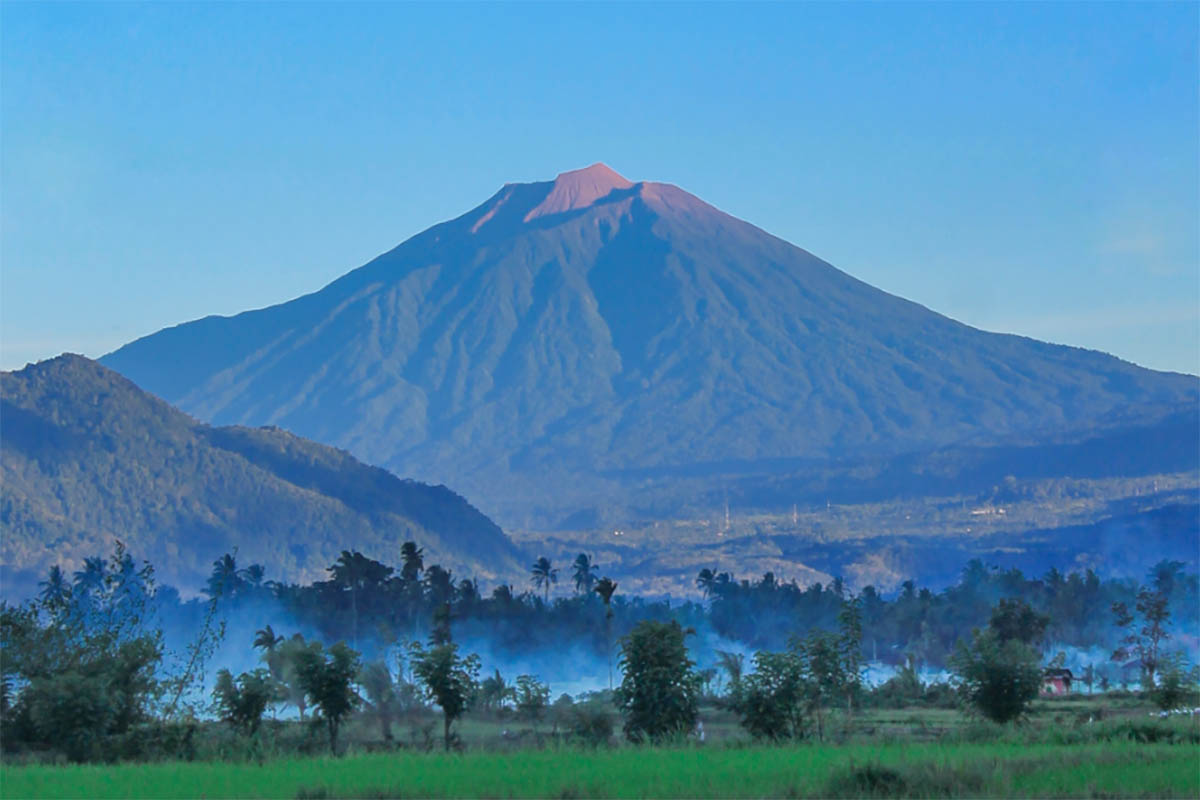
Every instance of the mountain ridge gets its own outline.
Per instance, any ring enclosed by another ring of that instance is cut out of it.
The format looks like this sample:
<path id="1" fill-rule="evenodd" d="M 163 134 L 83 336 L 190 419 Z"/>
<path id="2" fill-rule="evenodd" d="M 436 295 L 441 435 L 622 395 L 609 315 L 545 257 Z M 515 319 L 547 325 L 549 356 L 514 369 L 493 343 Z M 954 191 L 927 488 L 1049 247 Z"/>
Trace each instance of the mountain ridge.
<path id="1" fill-rule="evenodd" d="M 94 361 L 70 354 L 0 375 L 4 446 L 0 451 L 0 521 L 5 531 L 0 564 L 39 576 L 50 563 L 78 564 L 83 558 L 108 552 L 113 539 L 122 539 L 138 557 L 151 559 L 162 577 L 180 587 L 200 586 L 213 559 L 237 547 L 241 561 L 264 563 L 271 578 L 320 579 L 342 549 L 358 549 L 375 558 L 395 560 L 403 540 L 417 540 L 433 561 L 483 577 L 509 576 L 521 569 L 523 557 L 497 526 L 452 490 L 401 479 L 382 469 L 361 464 L 346 453 L 278 429 L 210 426 L 196 421 Z"/>

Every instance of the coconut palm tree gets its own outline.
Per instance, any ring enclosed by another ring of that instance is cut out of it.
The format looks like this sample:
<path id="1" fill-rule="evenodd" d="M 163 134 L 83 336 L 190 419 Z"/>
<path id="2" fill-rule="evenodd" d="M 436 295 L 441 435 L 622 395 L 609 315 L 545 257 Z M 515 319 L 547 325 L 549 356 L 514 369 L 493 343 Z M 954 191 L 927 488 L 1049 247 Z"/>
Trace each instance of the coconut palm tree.
<path id="1" fill-rule="evenodd" d="M 287 694 L 285 668 L 282 646 L 286 641 L 283 636 L 275 634 L 271 625 L 267 624 L 263 629 L 257 630 L 253 645 L 254 649 L 263 649 L 263 659 L 267 665 L 270 676 L 274 684 L 272 700 L 272 714 L 274 718 L 276 702 L 287 700 Z"/>
<path id="2" fill-rule="evenodd" d="M 573 563 L 573 575 L 576 594 L 586 594 L 590 592 L 595 583 L 598 567 L 592 563 L 590 557 L 584 553 L 580 553 Z"/>
<path id="3" fill-rule="evenodd" d="M 43 604 L 50 609 L 62 609 L 68 605 L 71 595 L 71 586 L 60 567 L 56 565 L 50 569 L 47 579 L 38 583 L 41 590 L 39 596 Z"/>
<path id="4" fill-rule="evenodd" d="M 256 637 L 253 643 L 253 647 L 257 649 L 262 649 L 268 654 L 273 653 L 276 647 L 284 641 L 284 636 L 274 634 L 272 626 L 268 624 L 265 628 L 256 631 Z"/>
<path id="5" fill-rule="evenodd" d="M 605 632 L 606 652 L 608 660 L 609 678 L 609 689 L 613 689 L 611 633 L 611 620 L 613 616 L 611 605 L 611 600 L 618 584 L 607 577 L 602 577 L 596 584 L 593 590 L 600 596 L 605 606 Z"/>
<path id="6" fill-rule="evenodd" d="M 334 564 L 326 569 L 334 582 L 349 589 L 351 597 L 353 634 L 353 647 L 357 651 L 358 595 L 364 587 L 380 584 L 390 576 L 394 569 L 366 557 L 360 552 L 343 550 Z"/>
<path id="7" fill-rule="evenodd" d="M 716 581 L 716 576 L 712 569 L 704 568 L 699 573 L 695 582 L 697 587 L 701 590 L 706 599 L 711 595 Z"/>
<path id="8" fill-rule="evenodd" d="M 204 591 L 211 597 L 225 596 L 230 597 L 235 596 L 241 583 L 235 557 L 233 554 L 228 553 L 213 562 L 213 568 Z"/>
<path id="9" fill-rule="evenodd" d="M 535 588 L 543 590 L 545 594 L 545 599 L 547 603 L 550 587 L 557 582 L 557 578 L 558 570 L 552 567 L 549 559 L 544 556 L 538 559 L 531 567 L 531 582 Z"/>
<path id="10" fill-rule="evenodd" d="M 412 541 L 406 541 L 401 548 L 401 577 L 404 582 L 409 583 L 415 582 L 424 568 L 423 557 L 423 549 L 419 547 Z"/>
<path id="11" fill-rule="evenodd" d="M 104 560 L 99 557 L 85 558 L 83 569 L 73 573 L 74 589 L 79 593 L 86 596 L 99 591 L 103 588 L 107 572 Z"/>
<path id="12" fill-rule="evenodd" d="M 262 586 L 265 575 L 265 570 L 263 566 L 259 564 L 253 564 L 239 572 L 240 576 L 244 581 L 248 585 L 253 589 L 257 589 Z"/>

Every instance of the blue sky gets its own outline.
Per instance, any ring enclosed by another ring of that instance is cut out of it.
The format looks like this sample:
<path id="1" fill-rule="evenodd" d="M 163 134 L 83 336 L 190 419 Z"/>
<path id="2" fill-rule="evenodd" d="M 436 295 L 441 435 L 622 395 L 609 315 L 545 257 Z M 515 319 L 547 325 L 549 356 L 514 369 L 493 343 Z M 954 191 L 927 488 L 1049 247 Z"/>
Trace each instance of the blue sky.
<path id="1" fill-rule="evenodd" d="M 316 289 L 420 230 L 479 204 L 505 182 L 545 179 L 602 160 L 632 180 L 667 180 L 818 255 L 857 277 L 975 326 L 1103 350 L 1158 369 L 1200 372 L 1200 130 L 1197 4 L 661 5 L 2 4 L 0 8 L 0 367 L 9 369 L 68 350 L 98 356 L 138 336 L 191 318 L 270 305 Z"/>

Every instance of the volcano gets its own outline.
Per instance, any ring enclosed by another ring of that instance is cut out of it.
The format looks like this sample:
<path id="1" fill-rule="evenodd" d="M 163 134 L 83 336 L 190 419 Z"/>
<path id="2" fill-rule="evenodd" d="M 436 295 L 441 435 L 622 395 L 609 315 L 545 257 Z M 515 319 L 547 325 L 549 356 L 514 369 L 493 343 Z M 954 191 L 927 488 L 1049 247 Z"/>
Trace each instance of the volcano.
<path id="1" fill-rule="evenodd" d="M 475 210 L 430 228 L 312 294 L 267 308 L 189 322 L 139 339 L 102 358 L 102 363 L 203 421 L 224 425 L 272 425 L 349 451 L 360 459 L 421 480 L 445 483 L 509 524 L 534 507 L 564 512 L 596 502 L 618 476 L 710 464 L 882 457 L 961 443 L 986 444 L 1087 429 L 1108 420 L 1194 407 L 1198 398 L 1196 377 L 1152 371 L 1102 353 L 971 328 L 915 303 L 873 288 L 800 248 L 719 210 L 672 184 L 629 181 L 601 163 L 543 182 L 508 184 Z"/>

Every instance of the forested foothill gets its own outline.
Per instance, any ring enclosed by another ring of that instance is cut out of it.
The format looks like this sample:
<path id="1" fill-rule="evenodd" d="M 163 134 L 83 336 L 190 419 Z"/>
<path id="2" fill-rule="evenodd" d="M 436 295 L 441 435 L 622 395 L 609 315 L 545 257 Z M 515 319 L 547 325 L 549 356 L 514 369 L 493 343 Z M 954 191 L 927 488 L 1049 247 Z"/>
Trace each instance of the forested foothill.
<path id="1" fill-rule="evenodd" d="M 1172 710 L 1197 706 L 1198 575 L 1163 561 L 1143 581 L 1099 579 L 1094 573 L 1050 571 L 1037 579 L 972 560 L 955 585 L 936 593 L 907 582 L 895 593 L 851 589 L 841 580 L 804 587 L 766 575 L 745 580 L 704 568 L 695 579 L 706 600 L 679 603 L 626 596 L 585 553 L 561 567 L 542 557 L 531 565 L 528 585 L 483 587 L 426 560 L 418 544 L 406 542 L 395 566 L 344 550 L 322 581 L 304 585 L 270 581 L 260 565 L 241 566 L 233 553 L 216 560 L 200 595 L 186 600 L 118 544 L 112 556 L 91 558 L 71 575 L 55 566 L 41 583 L 37 599 L 0 609 L 3 656 L 3 746 L 6 761 L 264 760 L 292 754 L 386 749 L 506 749 L 555 745 L 676 744 L 740 740 L 843 742 L 889 730 L 888 709 L 908 709 L 925 739 L 973 725 L 1021 726 L 1034 719 L 1051 676 L 1069 670 L 1077 686 L 1055 702 L 1080 704 L 1072 720 L 1090 724 L 1120 709 Z M 1122 728 L 1118 736 L 1198 737 L 1194 726 L 1165 733 Z"/>

